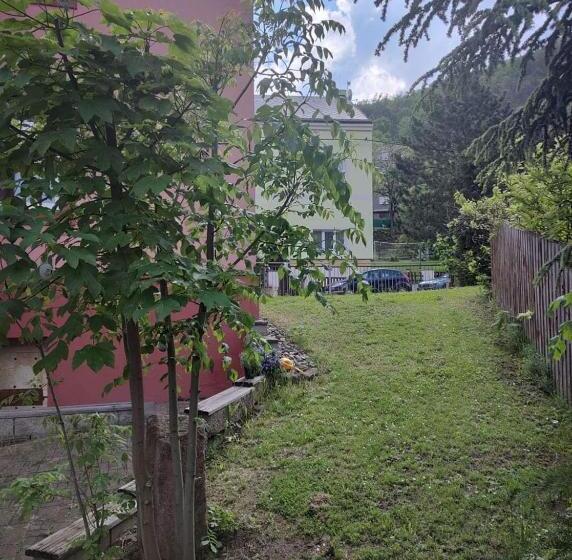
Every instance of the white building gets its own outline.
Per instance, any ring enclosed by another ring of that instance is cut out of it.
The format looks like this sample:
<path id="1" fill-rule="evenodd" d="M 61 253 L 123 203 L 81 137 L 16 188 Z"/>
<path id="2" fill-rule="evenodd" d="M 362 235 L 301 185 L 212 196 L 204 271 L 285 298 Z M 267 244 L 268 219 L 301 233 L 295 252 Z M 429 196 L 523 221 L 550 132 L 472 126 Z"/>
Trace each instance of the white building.
<path id="1" fill-rule="evenodd" d="M 373 259 L 373 176 L 358 167 L 349 159 L 344 166 L 346 178 L 352 190 L 351 204 L 361 215 L 365 222 L 364 229 L 366 244 L 352 242 L 344 236 L 344 231 L 351 227 L 350 221 L 333 208 L 333 217 L 327 220 L 317 216 L 304 218 L 292 215 L 291 219 L 310 228 L 317 242 L 325 249 L 330 248 L 335 241 L 342 242 L 350 250 L 357 259 L 365 264 Z M 353 116 L 345 112 L 338 112 L 335 105 L 328 105 L 325 99 L 318 97 L 304 97 L 305 102 L 298 114 L 304 120 L 308 122 L 313 132 L 321 138 L 324 143 L 336 145 L 337 140 L 331 140 L 331 124 L 323 118 L 328 117 L 338 122 L 353 142 L 356 159 L 372 162 L 372 144 L 373 124 L 357 107 Z M 259 208 L 267 209 L 272 208 L 275 201 L 264 199 L 257 191 L 256 204 Z M 266 103 L 277 104 L 279 99 L 268 101 L 256 96 L 255 100 L 256 108 Z"/>

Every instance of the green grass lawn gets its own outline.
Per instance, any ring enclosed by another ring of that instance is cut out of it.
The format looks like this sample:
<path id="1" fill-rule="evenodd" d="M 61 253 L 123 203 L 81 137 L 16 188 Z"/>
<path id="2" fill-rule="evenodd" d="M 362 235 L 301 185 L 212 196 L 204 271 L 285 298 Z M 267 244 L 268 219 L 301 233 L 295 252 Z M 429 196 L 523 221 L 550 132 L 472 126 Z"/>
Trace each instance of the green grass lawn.
<path id="1" fill-rule="evenodd" d="M 222 556 L 228 558 L 340 558 L 367 560 L 396 559 L 572 559 L 571 519 L 572 475 L 570 464 L 572 422 L 568 410 L 527 384 L 519 373 L 517 361 L 496 345 L 489 312 L 475 289 L 453 289 L 439 292 L 373 295 L 366 304 L 355 295 L 334 298 L 335 314 L 310 299 L 278 297 L 265 306 L 262 313 L 289 330 L 293 338 L 310 352 L 326 372 L 310 384 L 281 387 L 268 398 L 263 413 L 246 424 L 238 439 L 217 450 L 209 464 L 209 490 L 212 502 L 234 511 L 241 527 Z"/>

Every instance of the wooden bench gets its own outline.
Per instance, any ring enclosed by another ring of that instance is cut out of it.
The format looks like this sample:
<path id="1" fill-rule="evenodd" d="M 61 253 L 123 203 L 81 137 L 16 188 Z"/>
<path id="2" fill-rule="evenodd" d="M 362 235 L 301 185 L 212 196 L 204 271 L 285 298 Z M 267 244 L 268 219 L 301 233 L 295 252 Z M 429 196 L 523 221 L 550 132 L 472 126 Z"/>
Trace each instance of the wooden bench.
<path id="1" fill-rule="evenodd" d="M 82 543 L 86 537 L 83 519 L 79 519 L 71 524 L 47 537 L 41 541 L 25 549 L 25 555 L 30 557 L 51 560 L 79 560 L 83 558 Z M 123 534 L 134 527 L 136 523 L 135 510 L 123 515 L 111 514 L 107 519 L 104 526 L 104 535 L 100 544 L 101 549 L 105 550 L 118 542 Z M 93 523 L 93 517 L 90 517 L 91 523 Z"/>
<path id="2" fill-rule="evenodd" d="M 198 405 L 199 414 L 208 417 L 225 408 L 231 405 L 241 401 L 252 392 L 252 388 L 233 386 L 216 394 L 209 398 L 200 401 Z"/>
<path id="3" fill-rule="evenodd" d="M 243 387 L 235 385 L 209 398 L 203 400 L 199 402 L 198 407 L 199 416 L 204 419 L 207 428 L 207 432 L 209 436 L 222 432 L 226 428 L 229 421 L 236 421 L 245 416 L 246 410 L 252 407 L 254 403 L 254 389 L 251 387 Z M 188 408 L 184 410 L 188 415 Z"/>

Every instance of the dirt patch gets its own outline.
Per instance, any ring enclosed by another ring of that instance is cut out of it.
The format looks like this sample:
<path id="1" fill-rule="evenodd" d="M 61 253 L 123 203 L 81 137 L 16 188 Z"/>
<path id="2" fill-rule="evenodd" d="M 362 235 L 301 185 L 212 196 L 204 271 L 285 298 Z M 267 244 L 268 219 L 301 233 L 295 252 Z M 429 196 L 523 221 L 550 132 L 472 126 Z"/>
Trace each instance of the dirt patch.
<path id="1" fill-rule="evenodd" d="M 0 559 L 5 560 L 20 560 L 25 558 L 24 553 L 24 548 L 46 537 L 52 532 L 61 528 L 74 521 L 79 517 L 78 512 L 73 501 L 66 498 L 60 498 L 39 508 L 27 519 L 21 518 L 17 505 L 3 497 L 0 506 Z M 48 471 L 64 461 L 64 451 L 56 440 L 49 438 L 43 438 L 0 447 L 0 489 L 7 487 L 18 478 L 31 476 L 38 473 Z"/>
<path id="2" fill-rule="evenodd" d="M 296 533 L 295 529 L 281 517 L 269 514 L 266 525 L 256 530 L 249 530 L 239 531 L 233 539 L 225 545 L 220 557 L 226 560 L 311 560 L 333 558 L 333 549 L 328 538 L 316 539 L 306 539 Z"/>

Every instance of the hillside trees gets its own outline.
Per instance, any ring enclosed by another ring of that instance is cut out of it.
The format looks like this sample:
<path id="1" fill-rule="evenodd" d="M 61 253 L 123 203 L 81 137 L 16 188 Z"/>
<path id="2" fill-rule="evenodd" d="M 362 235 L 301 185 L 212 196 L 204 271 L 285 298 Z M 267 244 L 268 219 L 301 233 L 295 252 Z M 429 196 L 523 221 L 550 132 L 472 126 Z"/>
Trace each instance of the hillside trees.
<path id="1" fill-rule="evenodd" d="M 421 0 L 417 2 L 407 2 L 404 15 L 389 28 L 376 48 L 379 55 L 394 38 L 402 46 L 406 59 L 421 42 L 430 39 L 430 24 L 441 22 L 447 26 L 449 34 L 459 33 L 460 43 L 442 58 L 438 65 L 421 76 L 414 85 L 435 82 L 441 84 L 469 73 L 476 75 L 492 74 L 509 60 L 518 64 L 522 75 L 526 75 L 532 60 L 543 58 L 547 67 L 546 75 L 521 107 L 515 108 L 507 117 L 484 132 L 473 146 L 473 152 L 477 158 L 503 166 L 508 162 L 517 162 L 534 153 L 538 142 L 542 143 L 544 154 L 560 140 L 565 139 L 561 147 L 571 153 L 572 109 L 572 4 L 568 2 L 554 2 L 550 0 L 496 0 L 491 3 L 484 0 Z M 389 0 L 374 0 L 375 5 L 382 9 L 382 19 L 387 19 Z"/>
<path id="2" fill-rule="evenodd" d="M 177 557 L 194 559 L 194 466 L 199 375 L 213 366 L 213 358 L 207 351 L 207 337 L 216 337 L 229 376 L 236 374 L 222 337 L 224 324 L 242 334 L 252 327 L 252 317 L 241 308 L 241 301 L 260 297 L 259 288 L 248 278 L 255 257 L 262 262 L 278 251 L 294 261 L 300 274 L 292 281 L 307 294 L 317 293 L 322 276 L 312 263 L 317 254 L 310 230 L 285 220 L 286 213 L 323 214 L 332 205 L 353 223 L 347 235 L 363 241 L 362 220 L 349 204 L 350 189 L 340 169 L 340 161 L 354 157 L 350 143 L 339 129 L 332 128 L 341 150 L 323 145 L 297 116 L 287 96 L 300 81 L 332 100 L 338 92 L 323 63 L 330 51 L 312 48 L 327 29 L 344 30 L 334 22 L 313 22 L 304 4 L 292 3 L 278 11 L 270 1 L 255 1 L 255 27 L 231 19 L 215 31 L 189 26 L 172 16 L 145 10 L 123 11 L 107 1 L 78 3 L 88 9 L 99 9 L 106 28 L 104 32 L 84 26 L 67 8 L 42 7 L 39 17 L 31 2 L 0 0 L 7 16 L 0 28 L 0 48 L 3 64 L 0 74 L 0 164 L 3 194 L 0 227 L 1 333 L 17 324 L 23 340 L 39 345 L 45 357 L 35 365 L 53 380 L 58 365 L 69 358 L 75 368 L 85 363 L 95 371 L 115 365 L 117 348 L 122 348 L 127 364 L 114 383 L 128 382 L 132 401 L 133 467 L 137 489 L 139 538 L 145 560 L 158 558 L 145 421 L 143 372 L 157 347 L 166 349 L 161 362 L 166 366 L 171 397 L 176 394 L 177 376 L 186 371 L 191 377 L 187 472 L 173 485 L 179 494 L 184 483 L 184 502 L 177 505 Z M 262 60 L 263 86 L 284 99 L 282 108 L 261 107 L 254 123 L 236 122 L 233 111 L 249 84 L 232 100 L 220 95 L 240 69 L 249 68 L 254 60 Z M 275 210 L 253 213 L 250 190 L 254 184 L 281 203 Z M 335 249 L 327 253 L 353 266 L 351 256 Z M 286 60 L 283 66 L 268 68 L 266 60 Z M 191 316 L 176 313 L 188 309 L 196 310 Z M 171 418 L 177 401 L 170 398 Z"/>
<path id="3" fill-rule="evenodd" d="M 481 194 L 482 187 L 477 181 L 478 169 L 465 151 L 478 136 L 505 117 L 507 110 L 503 103 L 475 78 L 467 88 L 451 83 L 438 86 L 421 101 L 421 111 L 413 115 L 408 132 L 402 141 L 407 149 L 396 155 L 395 172 L 401 187 L 401 199 L 399 205 L 399 214 L 402 231 L 413 239 L 421 241 L 434 239 L 436 234 L 445 232 L 447 223 L 458 214 L 454 198 L 455 191 L 469 198 L 478 198 Z"/>

